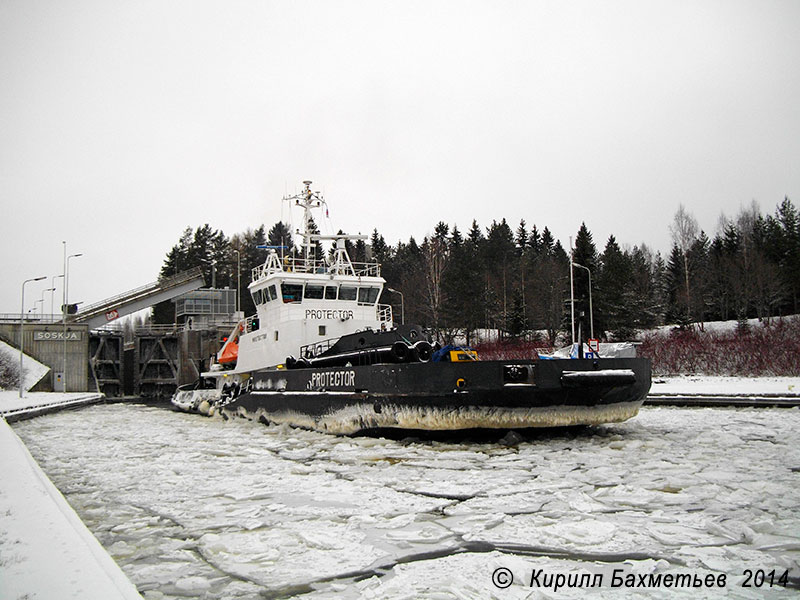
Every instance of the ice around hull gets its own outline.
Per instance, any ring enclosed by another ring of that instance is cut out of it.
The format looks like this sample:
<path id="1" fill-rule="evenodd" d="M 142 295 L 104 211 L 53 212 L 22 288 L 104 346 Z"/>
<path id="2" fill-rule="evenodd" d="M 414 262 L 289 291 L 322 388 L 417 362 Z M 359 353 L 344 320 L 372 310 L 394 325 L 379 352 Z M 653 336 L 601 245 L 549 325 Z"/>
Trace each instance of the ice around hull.
<path id="1" fill-rule="evenodd" d="M 481 428 L 518 428 L 590 425 L 624 421 L 636 415 L 650 387 L 650 363 L 645 359 L 617 359 L 571 360 L 545 361 L 492 361 L 463 364 L 423 364 L 379 365 L 286 371 L 266 370 L 254 374 L 251 389 L 221 406 L 224 415 L 275 423 L 281 423 L 338 434 L 351 434 L 370 429 L 393 428 L 436 431 Z"/>
<path id="2" fill-rule="evenodd" d="M 624 421 L 636 416 L 642 402 L 632 402 L 601 406 L 560 406 L 522 409 L 476 407 L 440 408 L 385 405 L 380 413 L 376 413 L 372 404 L 351 405 L 323 416 L 315 417 L 293 411 L 269 411 L 261 406 L 252 412 L 240 405 L 234 413 L 232 409 L 226 409 L 226 414 L 257 420 L 290 425 L 337 434 L 348 435 L 372 429 L 396 428 L 414 430 L 440 431 L 470 429 L 513 429 L 583 425 L 595 425 Z"/>

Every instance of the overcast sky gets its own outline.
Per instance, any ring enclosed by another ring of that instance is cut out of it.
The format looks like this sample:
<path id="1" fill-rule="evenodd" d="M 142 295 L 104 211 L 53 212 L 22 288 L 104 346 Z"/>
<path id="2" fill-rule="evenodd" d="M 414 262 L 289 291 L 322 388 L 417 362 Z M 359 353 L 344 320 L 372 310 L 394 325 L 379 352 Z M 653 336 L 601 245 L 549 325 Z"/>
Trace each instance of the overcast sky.
<path id="1" fill-rule="evenodd" d="M 787 195 L 800 206 L 800 5 L 799 1 L 535 2 L 338 2 L 0 1 L 0 254 L 3 258 L 0 312 L 19 312 L 21 281 L 44 274 L 49 281 L 27 285 L 26 309 L 63 269 L 63 248 L 85 255 L 70 262 L 70 300 L 91 303 L 156 279 L 165 254 L 187 226 L 211 225 L 229 235 L 282 219 L 280 197 L 299 190 L 305 178 L 326 195 L 333 229 L 369 233 L 376 226 L 389 243 L 426 236 L 440 219 L 467 231 L 474 217 L 483 228 L 501 218 L 549 227 L 565 246 L 584 220 L 601 250 L 610 233 L 627 246 L 644 242 L 663 253 L 670 249 L 669 222 L 682 202 L 711 236 L 722 211 L 731 217 L 754 199 L 767 214 Z"/>

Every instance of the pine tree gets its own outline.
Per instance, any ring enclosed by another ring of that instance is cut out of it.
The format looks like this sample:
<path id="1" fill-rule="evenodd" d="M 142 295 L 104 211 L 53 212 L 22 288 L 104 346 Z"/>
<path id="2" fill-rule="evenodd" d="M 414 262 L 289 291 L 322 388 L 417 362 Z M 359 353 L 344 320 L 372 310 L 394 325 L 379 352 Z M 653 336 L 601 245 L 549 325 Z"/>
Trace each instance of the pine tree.
<path id="1" fill-rule="evenodd" d="M 508 331 L 508 316 L 511 285 L 511 278 L 517 271 L 514 264 L 517 255 L 514 235 L 506 220 L 502 219 L 500 223 L 493 221 L 491 226 L 487 230 L 487 234 L 483 252 L 485 263 L 487 267 L 487 281 L 492 293 L 489 297 L 497 300 L 500 308 L 499 315 L 496 310 L 489 309 L 489 318 L 503 330 Z"/>
<path id="2" fill-rule="evenodd" d="M 209 245 L 209 250 L 211 261 L 215 265 L 216 277 L 216 288 L 235 287 L 235 256 L 231 250 L 230 242 L 222 231 L 216 231 L 211 237 Z"/>
<path id="3" fill-rule="evenodd" d="M 545 255 L 551 255 L 554 249 L 555 241 L 548 227 L 545 227 L 542 232 L 540 246 L 540 252 Z"/>
<path id="4" fill-rule="evenodd" d="M 352 262 L 357 263 L 362 263 L 362 264 L 367 262 L 367 255 L 366 244 L 364 240 L 358 239 L 355 243 L 353 247 L 353 253 L 351 257 Z"/>
<path id="5" fill-rule="evenodd" d="M 622 252 L 612 234 L 607 242 L 600 261 L 602 266 L 596 278 L 596 298 L 594 315 L 595 329 L 595 335 L 599 336 L 601 330 L 611 330 L 618 339 L 630 338 L 633 330 L 633 319 L 631 313 L 631 308 L 634 303 L 634 294 L 631 284 L 633 276 L 633 270 L 630 257 Z"/>
<path id="6" fill-rule="evenodd" d="M 382 235 L 379 234 L 377 229 L 374 229 L 371 238 L 371 246 L 372 256 L 374 260 L 381 264 L 385 263 L 389 256 L 389 248 Z"/>
<path id="7" fill-rule="evenodd" d="M 256 311 L 255 304 L 251 296 L 247 291 L 252 280 L 252 271 L 265 263 L 267 255 L 267 250 L 262 247 L 267 245 L 267 238 L 264 225 L 260 225 L 256 230 L 247 229 L 241 237 L 242 241 L 242 248 L 241 263 L 242 273 L 241 304 L 240 309 L 247 315 L 253 315 Z"/>
<path id="8" fill-rule="evenodd" d="M 279 220 L 269 231 L 266 238 L 266 244 L 276 248 L 279 254 L 286 256 L 295 254 L 295 250 L 293 236 L 288 226 Z"/>
<path id="9" fill-rule="evenodd" d="M 643 244 L 640 248 L 636 245 L 628 255 L 631 267 L 631 280 L 628 285 L 631 289 L 629 315 L 632 327 L 644 329 L 648 329 L 660 324 L 662 317 L 662 306 L 661 271 L 663 264 L 660 255 L 654 256 L 647 246 Z"/>
<path id="10" fill-rule="evenodd" d="M 442 309 L 446 302 L 444 293 L 445 289 L 443 285 L 444 275 L 448 268 L 450 248 L 447 238 L 449 227 L 440 221 L 433 237 L 424 239 L 421 249 L 426 297 L 425 310 L 428 322 L 439 335 L 443 323 L 441 319 Z"/>
<path id="11" fill-rule="evenodd" d="M 209 224 L 205 224 L 195 230 L 188 252 L 188 262 L 192 267 L 199 266 L 202 270 L 206 287 L 211 287 L 212 283 L 212 271 L 216 271 L 212 266 L 213 262 L 212 251 L 212 239 L 215 233 Z"/>
<path id="12" fill-rule="evenodd" d="M 170 277 L 190 268 L 189 263 L 189 249 L 191 244 L 192 234 L 191 228 L 187 227 L 183 232 L 178 243 L 169 251 L 160 271 L 160 278 Z"/>
<path id="13" fill-rule="evenodd" d="M 529 325 L 526 313 L 524 299 L 521 288 L 517 288 L 513 294 L 512 306 L 509 317 L 509 332 L 512 337 L 516 338 L 520 337 L 529 330 Z"/>
<path id="14" fill-rule="evenodd" d="M 517 256 L 523 256 L 528 249 L 529 239 L 525 220 L 521 219 L 515 235 L 515 241 L 517 249 Z"/>
<path id="15" fill-rule="evenodd" d="M 705 232 L 701 230 L 691 246 L 687 256 L 691 285 L 693 292 L 690 297 L 691 304 L 689 313 L 694 316 L 695 321 L 699 319 L 701 330 L 708 311 L 710 292 L 708 284 L 709 278 L 709 271 L 708 254 L 710 242 Z"/>
<path id="16" fill-rule="evenodd" d="M 476 250 L 480 250 L 485 240 L 482 231 L 478 225 L 476 220 L 473 220 L 470 230 L 467 236 L 470 242 L 472 242 Z"/>
<path id="17" fill-rule="evenodd" d="M 541 236 L 538 230 L 536 225 L 534 225 L 530 234 L 528 245 L 531 251 L 534 255 L 538 255 L 541 251 L 542 247 L 542 243 Z"/>
<path id="18" fill-rule="evenodd" d="M 591 272 L 592 284 L 596 283 L 598 272 L 598 254 L 594 244 L 592 234 L 583 222 L 577 233 L 572 261 L 577 264 L 581 265 L 585 268 L 577 267 L 573 269 L 573 288 L 575 300 L 575 315 L 576 321 L 582 312 L 585 317 L 587 336 L 589 331 L 588 324 L 591 320 L 589 302 L 590 276 L 586 269 Z"/>
<path id="19" fill-rule="evenodd" d="M 526 296 L 531 316 L 531 328 L 536 329 L 546 330 L 549 343 L 555 346 L 559 332 L 565 326 L 565 303 L 569 297 L 569 273 L 568 268 L 569 260 L 566 253 L 560 243 L 552 244 L 549 232 L 546 228 L 543 232 L 543 238 L 548 237 L 549 251 L 541 253 L 537 260 L 532 263 L 529 280 L 531 283 Z"/>
<path id="20" fill-rule="evenodd" d="M 482 260 L 480 254 L 481 236 L 472 235 L 464 241 L 456 226 L 454 227 L 451 239 L 449 267 L 444 273 L 442 285 L 446 302 L 442 309 L 443 319 L 449 329 L 462 329 L 468 345 L 473 342 L 473 332 L 482 326 L 484 315 L 484 309 L 482 301 L 485 283 Z M 480 231 L 473 221 L 473 234 Z"/>
<path id="21" fill-rule="evenodd" d="M 780 234 L 778 238 L 778 249 L 780 256 L 778 263 L 780 273 L 788 294 L 787 310 L 796 313 L 800 312 L 800 214 L 787 196 L 778 207 L 776 213 L 776 219 L 780 226 Z"/>

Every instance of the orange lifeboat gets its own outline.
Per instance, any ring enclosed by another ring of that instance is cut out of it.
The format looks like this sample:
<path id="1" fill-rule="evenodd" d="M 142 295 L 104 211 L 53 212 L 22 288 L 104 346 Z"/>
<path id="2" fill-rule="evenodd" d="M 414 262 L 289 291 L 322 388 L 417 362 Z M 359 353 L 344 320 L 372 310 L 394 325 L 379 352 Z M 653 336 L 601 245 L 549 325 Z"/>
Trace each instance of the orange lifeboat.
<path id="1" fill-rule="evenodd" d="M 244 324 L 240 322 L 233 330 L 218 354 L 217 362 L 223 365 L 234 364 L 236 363 L 238 356 L 238 340 L 240 335 L 244 330 Z"/>
<path id="2" fill-rule="evenodd" d="M 224 345 L 218 357 L 218 362 L 223 365 L 237 362 L 238 354 L 238 343 L 234 341 L 233 342 L 229 342 Z"/>

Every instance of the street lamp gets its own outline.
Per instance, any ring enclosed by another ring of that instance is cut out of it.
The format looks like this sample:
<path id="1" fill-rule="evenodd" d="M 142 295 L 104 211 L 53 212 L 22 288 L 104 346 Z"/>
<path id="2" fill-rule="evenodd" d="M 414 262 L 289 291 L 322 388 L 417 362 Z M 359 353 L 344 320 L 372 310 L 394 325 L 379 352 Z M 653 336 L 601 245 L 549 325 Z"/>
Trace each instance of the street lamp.
<path id="1" fill-rule="evenodd" d="M 51 281 L 51 321 L 54 314 L 54 292 L 56 291 L 55 284 L 55 280 L 59 278 L 64 278 L 64 274 L 60 275 L 52 276 Z"/>
<path id="2" fill-rule="evenodd" d="M 404 324 L 404 300 L 402 292 L 399 291 L 388 287 L 387 286 L 386 290 L 393 293 L 400 295 L 401 303 L 401 324 Z"/>
<path id="3" fill-rule="evenodd" d="M 68 294 L 69 272 L 69 259 L 83 256 L 82 252 L 77 254 L 69 255 L 66 260 L 65 281 L 64 295 L 65 301 L 65 305 L 68 304 Z"/>
<path id="4" fill-rule="evenodd" d="M 42 317 L 44 317 L 44 299 L 45 293 L 50 292 L 52 293 L 54 290 L 54 288 L 48 288 L 42 291 L 42 297 L 40 301 L 41 301 L 42 305 L 41 309 L 42 311 Z M 51 303 L 51 312 L 52 310 L 52 301 Z M 52 311 L 51 314 L 52 316 Z"/>
<path id="5" fill-rule="evenodd" d="M 240 310 L 240 251 L 236 249 L 233 249 L 237 256 L 237 288 L 236 301 L 236 305 L 237 319 L 238 317 L 238 313 Z"/>
<path id="6" fill-rule="evenodd" d="M 25 280 L 22 285 L 20 321 L 20 355 L 19 378 L 19 397 L 23 398 L 24 371 L 23 370 L 24 342 L 24 326 L 25 312 L 24 305 L 25 285 L 29 282 L 39 281 L 47 278 L 44 276 L 41 277 L 33 278 Z"/>
<path id="7" fill-rule="evenodd" d="M 63 338 L 64 342 L 63 351 L 62 376 L 63 386 L 63 393 L 67 393 L 66 376 L 67 354 L 67 325 L 68 303 L 69 262 L 70 259 L 82 256 L 84 254 L 80 253 L 66 256 L 66 242 L 63 242 L 64 246 L 64 253 L 65 257 L 64 264 L 64 303 L 62 308 L 63 324 Z"/>
<path id="8" fill-rule="evenodd" d="M 594 339 L 593 324 L 592 294 L 591 276 L 591 272 L 589 268 L 584 266 L 577 263 L 571 262 L 572 266 L 578 267 L 583 269 L 587 271 L 589 279 L 589 300 L 590 322 L 590 335 L 592 339 Z"/>

